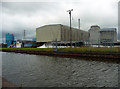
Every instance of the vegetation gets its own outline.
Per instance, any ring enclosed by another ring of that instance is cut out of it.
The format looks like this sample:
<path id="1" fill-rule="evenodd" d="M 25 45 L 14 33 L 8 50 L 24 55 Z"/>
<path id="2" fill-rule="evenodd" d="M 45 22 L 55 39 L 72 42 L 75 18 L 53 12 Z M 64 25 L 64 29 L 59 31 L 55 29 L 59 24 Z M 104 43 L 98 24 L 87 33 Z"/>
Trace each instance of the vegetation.
<path id="1" fill-rule="evenodd" d="M 78 48 L 62 48 L 57 50 L 60 51 L 66 51 L 79 52 L 94 52 L 105 53 L 112 52 L 116 53 L 120 52 L 120 49 L 116 47 L 112 48 L 104 47 L 80 47 Z"/>
<path id="2" fill-rule="evenodd" d="M 52 51 L 54 49 L 50 48 L 3 48 L 1 49 L 13 50 L 29 50 L 42 51 Z"/>
<path id="3" fill-rule="evenodd" d="M 57 49 L 59 53 L 60 52 L 71 52 L 69 51 L 74 52 L 93 52 L 106 53 L 112 52 L 115 53 L 120 53 L 120 48 L 118 47 L 109 48 L 107 47 L 77 47 L 75 48 L 59 48 Z M 3 48 L 1 49 L 15 50 L 29 50 L 42 51 L 53 51 L 53 48 Z"/>

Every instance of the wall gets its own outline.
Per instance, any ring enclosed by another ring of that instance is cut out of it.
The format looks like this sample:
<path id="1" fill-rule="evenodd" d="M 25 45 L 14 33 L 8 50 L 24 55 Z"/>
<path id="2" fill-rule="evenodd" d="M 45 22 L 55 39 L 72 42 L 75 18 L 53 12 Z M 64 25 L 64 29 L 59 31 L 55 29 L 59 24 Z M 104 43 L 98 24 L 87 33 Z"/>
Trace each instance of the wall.
<path id="1" fill-rule="evenodd" d="M 57 37 L 57 42 L 58 41 L 63 41 L 67 42 L 70 41 L 70 27 L 68 26 L 57 24 L 59 25 L 47 25 L 36 29 L 36 41 L 39 42 L 48 42 L 55 41 Z M 83 31 L 78 29 L 72 28 L 72 41 L 82 41 L 80 40 L 84 41 L 88 40 L 89 34 L 87 31 Z"/>
<path id="2" fill-rule="evenodd" d="M 108 42 L 106 43 L 115 42 L 113 43 L 117 42 L 117 32 L 113 31 L 100 31 L 100 41 L 101 43 Z"/>
<path id="3" fill-rule="evenodd" d="M 74 28 L 72 28 L 72 41 L 87 41 L 88 39 L 89 33 L 86 31 L 81 30 Z M 62 33 L 61 31 L 62 37 L 61 36 L 62 40 L 63 41 L 70 41 L 70 27 L 63 25 L 62 26 Z"/>
<path id="4" fill-rule="evenodd" d="M 62 40 L 60 39 L 61 35 L 60 30 L 60 25 L 47 25 L 45 26 L 41 26 L 43 27 L 36 28 L 36 41 L 39 42 L 49 42 L 57 40 L 56 39 L 56 37 L 58 41 Z"/>

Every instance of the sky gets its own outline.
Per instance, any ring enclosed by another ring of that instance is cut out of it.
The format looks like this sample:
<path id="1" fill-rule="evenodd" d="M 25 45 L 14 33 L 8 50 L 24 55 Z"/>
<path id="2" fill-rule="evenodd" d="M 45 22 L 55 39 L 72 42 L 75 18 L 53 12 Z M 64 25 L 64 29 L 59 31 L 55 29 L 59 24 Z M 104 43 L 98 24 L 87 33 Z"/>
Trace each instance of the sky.
<path id="1" fill-rule="evenodd" d="M 27 39 L 31 39 L 35 37 L 36 35 L 36 28 L 38 28 L 38 27 L 50 24 L 61 24 L 70 26 L 69 25 L 69 12 L 68 14 L 67 10 L 73 9 L 72 14 L 72 27 L 77 28 L 78 28 L 78 19 L 80 18 L 81 27 L 79 27 L 83 30 L 88 31 L 92 25 L 98 25 L 102 28 L 109 28 L 111 27 L 118 28 L 118 1 L 120 0 L 58 0 L 15 0 L 1 0 L 0 5 L 0 19 L 1 28 L 0 26 L 2 37 L 0 34 L 0 39 L 1 37 L 4 41 L 5 39 L 5 34 L 7 33 L 11 33 L 15 35 L 15 39 L 22 39 L 24 34 L 23 34 L 25 29 L 26 31 L 26 37 Z"/>

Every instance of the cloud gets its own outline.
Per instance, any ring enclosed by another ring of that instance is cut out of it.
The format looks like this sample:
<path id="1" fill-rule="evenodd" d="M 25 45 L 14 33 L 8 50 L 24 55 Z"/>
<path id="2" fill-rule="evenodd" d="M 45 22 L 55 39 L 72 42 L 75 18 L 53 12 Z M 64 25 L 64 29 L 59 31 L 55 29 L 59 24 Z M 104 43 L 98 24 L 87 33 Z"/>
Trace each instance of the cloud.
<path id="1" fill-rule="evenodd" d="M 23 38 L 23 34 L 24 28 L 26 31 L 26 36 L 27 38 L 31 38 L 35 37 L 36 29 L 38 27 L 49 24 L 60 24 L 69 25 L 69 15 L 67 11 L 67 10 L 72 9 L 73 9 L 72 14 L 72 26 L 74 27 L 78 27 L 78 18 L 82 19 L 81 20 L 81 29 L 88 31 L 91 25 L 96 25 L 96 24 L 101 26 L 101 28 L 108 27 L 117 27 L 117 22 L 118 18 L 117 13 L 117 4 L 118 0 L 77 0 L 71 0 L 68 2 L 69 1 L 62 2 L 64 1 L 54 2 L 3 2 L 2 5 L 2 27 L 3 25 L 2 32 L 4 38 L 5 33 L 11 33 L 15 34 L 17 40 Z M 52 0 L 54 1 L 56 0 Z"/>

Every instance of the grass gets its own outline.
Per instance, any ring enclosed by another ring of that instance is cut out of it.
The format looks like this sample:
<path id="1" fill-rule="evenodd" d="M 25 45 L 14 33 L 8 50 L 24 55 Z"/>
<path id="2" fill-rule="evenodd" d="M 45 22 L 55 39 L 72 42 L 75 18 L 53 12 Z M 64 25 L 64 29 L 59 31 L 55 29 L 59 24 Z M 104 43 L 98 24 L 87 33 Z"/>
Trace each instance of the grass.
<path id="1" fill-rule="evenodd" d="M 75 52 L 92 52 L 105 53 L 113 52 L 114 53 L 120 53 L 120 48 L 116 47 L 110 48 L 104 47 L 100 48 L 96 47 L 92 48 L 94 47 L 80 47 L 78 48 L 58 48 L 58 52 L 66 52 L 70 51 Z M 39 51 L 37 50 L 42 51 L 53 51 L 53 48 L 1 48 L 3 49 L 7 49 L 10 50 L 8 49 L 13 50 L 34 50 Z"/>
<path id="2" fill-rule="evenodd" d="M 79 52 L 93 52 L 106 53 L 112 52 L 116 53 L 120 53 L 120 49 L 118 48 L 113 47 L 115 48 L 109 48 L 105 47 L 101 48 L 95 47 L 80 47 L 78 48 L 62 48 L 57 50 L 60 51 L 66 51 Z"/>
<path id="3" fill-rule="evenodd" d="M 42 51 L 52 51 L 54 49 L 50 48 L 3 48 L 1 49 L 13 50 L 29 50 Z"/>

